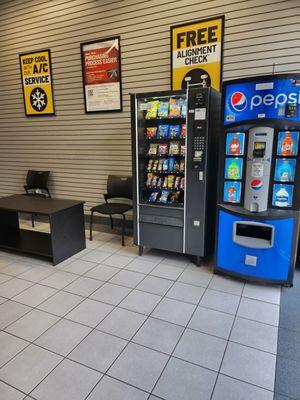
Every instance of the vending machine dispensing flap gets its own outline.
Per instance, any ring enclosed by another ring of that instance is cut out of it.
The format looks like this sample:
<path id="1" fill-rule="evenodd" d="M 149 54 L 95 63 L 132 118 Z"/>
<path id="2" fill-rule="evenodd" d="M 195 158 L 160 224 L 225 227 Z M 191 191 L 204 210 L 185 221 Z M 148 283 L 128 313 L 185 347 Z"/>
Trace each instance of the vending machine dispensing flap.
<path id="1" fill-rule="evenodd" d="M 251 221 L 235 221 L 233 225 L 233 242 L 245 247 L 257 249 L 263 249 L 272 248 L 274 243 L 274 234 L 275 226 L 263 223 Z"/>

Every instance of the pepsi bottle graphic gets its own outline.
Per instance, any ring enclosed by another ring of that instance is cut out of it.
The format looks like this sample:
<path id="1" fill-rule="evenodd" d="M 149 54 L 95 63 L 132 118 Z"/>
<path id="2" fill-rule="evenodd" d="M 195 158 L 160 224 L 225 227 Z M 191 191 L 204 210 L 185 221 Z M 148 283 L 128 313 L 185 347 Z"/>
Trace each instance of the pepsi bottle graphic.
<path id="1" fill-rule="evenodd" d="M 286 132 L 285 137 L 282 142 L 281 147 L 281 155 L 286 156 L 290 156 L 294 154 L 293 151 L 293 144 L 294 146 L 293 140 L 291 136 L 290 132 Z"/>
<path id="2" fill-rule="evenodd" d="M 228 201 L 231 202 L 237 202 L 237 191 L 235 187 L 234 186 L 230 186 L 230 188 L 228 190 Z"/>
<path id="3" fill-rule="evenodd" d="M 237 133 L 234 133 L 234 135 L 231 141 L 230 142 L 230 154 L 235 155 L 239 155 L 241 152 L 241 148 L 240 141 L 239 141 Z"/>

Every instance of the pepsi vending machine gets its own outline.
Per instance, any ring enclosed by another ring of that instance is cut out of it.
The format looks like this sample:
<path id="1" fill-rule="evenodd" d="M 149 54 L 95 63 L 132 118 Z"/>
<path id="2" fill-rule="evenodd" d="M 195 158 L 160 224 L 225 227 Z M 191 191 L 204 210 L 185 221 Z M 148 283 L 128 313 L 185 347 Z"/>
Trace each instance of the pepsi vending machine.
<path id="1" fill-rule="evenodd" d="M 216 246 L 215 271 L 250 280 L 292 285 L 297 252 L 299 224 L 300 192 L 300 166 L 299 143 L 300 121 L 300 73 L 257 77 L 224 82 L 223 87 L 223 134 L 221 140 L 220 155 L 218 207 L 218 220 Z"/>

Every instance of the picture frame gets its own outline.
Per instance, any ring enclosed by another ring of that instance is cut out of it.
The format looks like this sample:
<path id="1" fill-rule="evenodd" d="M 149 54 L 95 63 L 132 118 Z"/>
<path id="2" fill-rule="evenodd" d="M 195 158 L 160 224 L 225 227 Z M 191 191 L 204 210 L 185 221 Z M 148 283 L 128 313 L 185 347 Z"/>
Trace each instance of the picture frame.
<path id="1" fill-rule="evenodd" d="M 121 59 L 120 36 L 114 36 L 80 44 L 81 51 L 82 73 L 85 108 L 85 113 L 116 112 L 121 112 L 123 108 L 122 105 L 122 90 L 121 67 Z"/>
<path id="2" fill-rule="evenodd" d="M 171 84 L 171 90 L 180 90 L 185 89 L 191 84 L 199 84 L 205 87 L 212 87 L 221 93 L 221 86 L 223 70 L 224 27 L 225 25 L 225 15 L 220 15 L 215 17 L 194 21 L 187 22 L 179 25 L 170 26 Z"/>
<path id="3" fill-rule="evenodd" d="M 55 108 L 53 90 L 53 79 L 52 74 L 51 53 L 49 48 L 44 50 L 34 51 L 19 54 L 19 62 L 22 81 L 22 86 L 25 116 L 44 116 L 55 115 Z"/>

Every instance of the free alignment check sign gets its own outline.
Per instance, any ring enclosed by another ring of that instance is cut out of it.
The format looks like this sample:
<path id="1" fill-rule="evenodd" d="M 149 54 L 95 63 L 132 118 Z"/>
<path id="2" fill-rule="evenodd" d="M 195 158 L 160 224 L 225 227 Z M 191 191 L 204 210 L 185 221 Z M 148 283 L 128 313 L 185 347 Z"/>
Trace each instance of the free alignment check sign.
<path id="1" fill-rule="evenodd" d="M 50 54 L 49 50 L 39 51 L 20 55 L 20 65 L 21 69 L 25 111 L 27 116 L 34 115 L 54 114 L 54 108 L 52 88 L 52 82 L 51 69 Z"/>
<path id="2" fill-rule="evenodd" d="M 172 89 L 175 90 L 185 89 L 190 84 L 198 83 L 205 87 L 211 86 L 219 91 L 221 87 L 222 67 L 223 33 L 224 16 L 213 18 L 214 19 L 199 21 L 194 23 L 171 27 L 172 53 Z"/>

